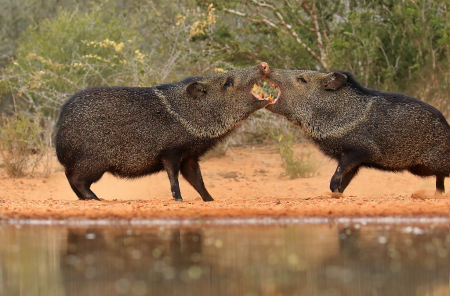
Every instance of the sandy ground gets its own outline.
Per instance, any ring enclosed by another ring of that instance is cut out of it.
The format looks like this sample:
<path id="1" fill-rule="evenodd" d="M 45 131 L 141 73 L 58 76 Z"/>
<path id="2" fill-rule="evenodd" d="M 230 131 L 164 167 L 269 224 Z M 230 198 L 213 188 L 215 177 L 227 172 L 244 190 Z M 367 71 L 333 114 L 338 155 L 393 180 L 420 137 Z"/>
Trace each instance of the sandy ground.
<path id="1" fill-rule="evenodd" d="M 313 149 L 312 157 L 319 163 L 319 175 L 311 178 L 290 179 L 282 175 L 281 160 L 273 145 L 233 148 L 220 158 L 212 157 L 202 161 L 201 166 L 206 187 L 216 201 L 206 203 L 202 201 L 198 193 L 181 177 L 180 185 L 184 202 L 176 202 L 171 197 L 169 182 L 165 172 L 135 180 L 119 179 L 107 174 L 91 188 L 103 201 L 79 201 L 70 188 L 61 167 L 55 162 L 55 172 L 48 178 L 31 178 L 13 179 L 7 178 L 4 172 L 0 172 L 0 219 L 17 218 L 57 219 L 76 218 L 104 219 L 151 218 L 194 218 L 235 217 L 296 217 L 300 216 L 321 217 L 383 217 L 390 216 L 413 217 L 449 217 L 450 201 L 448 194 L 436 197 L 434 193 L 434 178 L 419 178 L 407 173 L 392 173 L 363 168 L 346 190 L 343 198 L 333 198 L 329 192 L 329 181 L 336 167 L 336 162 L 323 156 L 319 152 L 307 145 L 306 148 L 299 144 L 295 148 L 297 154 L 302 149 Z M 446 179 L 446 189 L 450 192 L 450 180 Z"/>

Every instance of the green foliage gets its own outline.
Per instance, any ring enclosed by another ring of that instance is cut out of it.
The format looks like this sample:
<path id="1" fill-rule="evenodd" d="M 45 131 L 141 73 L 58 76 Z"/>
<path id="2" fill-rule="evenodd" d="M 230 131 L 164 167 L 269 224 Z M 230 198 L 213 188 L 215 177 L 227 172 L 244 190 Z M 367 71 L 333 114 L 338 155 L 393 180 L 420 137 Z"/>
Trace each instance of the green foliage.
<path id="1" fill-rule="evenodd" d="M 450 78 L 450 4 L 448 0 L 431 1 L 427 0 L 409 1 L 368 1 L 352 0 L 347 2 L 322 0 L 308 1 L 258 1 L 246 0 L 238 2 L 213 0 L 218 12 L 218 22 L 212 35 L 214 42 L 211 46 L 216 49 L 216 56 L 235 65 L 246 66 L 263 60 L 274 68 L 323 70 L 347 70 L 353 72 L 362 84 L 372 88 L 407 93 L 435 105 L 449 118 L 448 98 Z M 199 0 L 200 3 L 211 1 Z"/>
<path id="2" fill-rule="evenodd" d="M 303 147 L 299 157 L 294 157 L 294 152 L 293 148 L 294 144 L 294 137 L 292 133 L 288 132 L 284 134 L 278 135 L 276 145 L 277 149 L 277 153 L 280 154 L 282 161 L 282 168 L 285 170 L 284 175 L 288 175 L 291 179 L 300 178 L 311 177 L 315 175 L 317 171 L 318 166 L 315 160 L 311 156 L 311 151 L 304 151 Z"/>
<path id="3" fill-rule="evenodd" d="M 67 7 L 74 10 L 76 6 L 81 4 L 82 1 L 74 0 L 67 0 L 63 1 L 57 0 L 17 0 L 13 1 L 0 1 L 0 68 L 4 68 L 9 62 L 9 58 L 16 55 L 17 46 L 17 42 L 19 38 L 30 25 L 35 25 L 40 23 L 44 20 L 53 18 L 58 13 L 58 8 Z"/>
<path id="4" fill-rule="evenodd" d="M 101 52 L 96 48 L 90 46 L 83 40 L 104 40 L 108 38 L 115 40 L 132 40 L 135 32 L 127 27 L 122 19 L 110 16 L 108 19 L 100 8 L 88 13 L 76 11 L 72 12 L 60 10 L 56 18 L 46 20 L 37 27 L 29 27 L 18 41 L 18 47 L 15 60 L 3 74 L 0 89 L 4 93 L 11 93 L 15 105 L 27 112 L 42 112 L 56 119 L 60 105 L 74 92 L 93 85 L 106 84 L 105 78 L 122 69 L 115 68 L 105 63 L 102 59 L 107 57 L 107 50 Z M 100 60 L 95 60 L 88 57 L 94 53 L 100 53 Z"/>
<path id="5" fill-rule="evenodd" d="M 8 176 L 13 177 L 21 177 L 29 174 L 33 174 L 36 167 L 48 151 L 48 147 L 43 129 L 40 124 L 41 116 L 36 116 L 31 120 L 20 113 L 17 114 L 9 117 L 2 116 L 3 124 L 0 128 L 0 151 Z M 49 167 L 45 166 L 44 173 L 48 174 Z"/>
<path id="6" fill-rule="evenodd" d="M 55 18 L 45 20 L 37 26 L 28 28 L 19 39 L 16 57 L 13 62 L 1 75 L 0 93 L 12 96 L 14 105 L 29 113 L 41 113 L 55 120 L 59 113 L 60 106 L 75 92 L 92 86 L 112 86 L 116 85 L 137 86 L 150 86 L 184 78 L 192 69 L 185 70 L 197 62 L 211 66 L 215 63 L 207 63 L 208 55 L 202 55 L 202 45 L 204 41 L 192 41 L 197 36 L 207 36 L 208 31 L 214 24 L 214 7 L 209 7 L 207 15 L 193 11 L 175 15 L 171 20 L 154 20 L 152 28 L 154 35 L 150 41 L 139 37 L 137 22 L 149 8 L 144 6 L 135 9 L 134 13 L 122 14 L 116 12 L 116 6 L 106 1 L 87 11 L 61 9 Z M 148 47 L 147 43 L 153 40 L 152 47 Z M 158 13 L 158 9 L 153 9 L 151 13 Z"/>
<path id="7" fill-rule="evenodd" d="M 212 1 L 200 0 L 176 0 L 169 3 L 161 0 L 129 0 L 118 2 L 105 0 L 86 2 L 67 0 L 55 5 L 53 0 L 19 0 L 20 4 L 2 4 L 0 39 L 6 47 L 1 53 L 14 58 L 16 65 L 10 65 L 0 86 L 4 105 L 10 96 L 15 104 L 34 112 L 43 106 L 43 113 L 56 117 L 60 103 L 76 90 L 95 85 L 150 85 L 177 80 L 188 76 L 209 73 L 217 66 L 227 69 L 252 65 L 264 60 L 272 67 L 293 69 L 297 68 L 326 70 L 341 69 L 352 71 L 364 85 L 375 88 L 408 93 L 440 107 L 447 108 L 441 100 L 448 88 L 440 89 L 439 85 L 448 85 L 450 81 L 450 8 L 447 0 L 433 1 L 366 1 L 352 0 L 344 5 L 339 1 L 318 0 L 314 1 L 230 1 L 216 0 Z M 89 47 L 90 42 L 105 42 L 107 40 L 126 45 L 118 55 L 113 47 Z M 425 85 L 438 85 L 439 100 L 434 91 L 427 90 Z M 140 65 L 136 50 L 145 56 Z M 124 58 L 128 64 L 119 64 Z M 31 10 L 20 11 L 23 6 Z M 26 14 L 31 14 L 33 18 L 27 19 Z M 33 25 L 24 31 L 27 24 Z"/>

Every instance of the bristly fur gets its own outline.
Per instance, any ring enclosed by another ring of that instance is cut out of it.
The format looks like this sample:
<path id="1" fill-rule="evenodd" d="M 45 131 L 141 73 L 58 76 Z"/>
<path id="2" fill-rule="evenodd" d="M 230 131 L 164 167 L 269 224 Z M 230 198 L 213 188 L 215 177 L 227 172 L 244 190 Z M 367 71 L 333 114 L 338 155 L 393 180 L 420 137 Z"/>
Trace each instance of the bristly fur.
<path id="1" fill-rule="evenodd" d="M 424 109 L 428 111 L 441 120 L 443 124 L 448 125 L 447 121 L 443 115 L 439 110 L 432 106 L 420 100 L 402 93 L 390 92 L 382 91 L 374 89 L 367 88 L 363 86 L 356 80 L 354 76 L 351 72 L 343 71 L 336 71 L 343 74 L 347 76 L 347 85 L 348 85 L 357 92 L 366 95 L 377 97 L 385 97 L 390 99 L 391 101 L 406 102 L 413 104 L 418 104 Z"/>
<path id="2" fill-rule="evenodd" d="M 298 125 L 321 151 L 339 162 L 338 167 L 330 183 L 331 191 L 342 193 L 361 167 L 370 167 L 390 171 L 400 171 L 407 170 L 418 176 L 436 176 L 436 192 L 444 192 L 444 178 L 450 175 L 450 126 L 440 111 L 424 102 L 401 93 L 386 92 L 367 88 L 361 85 L 351 73 L 343 71 L 333 72 L 325 72 L 301 70 L 284 70 L 272 69 L 268 77 L 280 87 L 281 94 L 276 103 L 269 105 L 267 109 L 284 116 L 292 122 Z"/>
<path id="3" fill-rule="evenodd" d="M 191 77 L 179 82 L 151 87 L 99 87 L 87 89 L 77 93 L 64 104 L 55 131 L 56 152 L 58 159 L 65 168 L 66 175 L 72 188 L 80 199 L 99 199 L 90 189 L 90 185 L 100 179 L 106 171 L 123 178 L 136 178 L 164 170 L 168 173 L 173 197 L 177 200 L 182 200 L 178 183 L 178 171 L 197 190 L 205 201 L 212 200 L 203 183 L 198 162 L 199 158 L 216 145 L 234 130 L 253 112 L 265 106 L 268 102 L 256 99 L 251 93 L 251 88 L 263 75 L 262 65 L 260 65 L 204 77 Z M 229 77 L 233 77 L 234 85 L 223 87 Z"/>

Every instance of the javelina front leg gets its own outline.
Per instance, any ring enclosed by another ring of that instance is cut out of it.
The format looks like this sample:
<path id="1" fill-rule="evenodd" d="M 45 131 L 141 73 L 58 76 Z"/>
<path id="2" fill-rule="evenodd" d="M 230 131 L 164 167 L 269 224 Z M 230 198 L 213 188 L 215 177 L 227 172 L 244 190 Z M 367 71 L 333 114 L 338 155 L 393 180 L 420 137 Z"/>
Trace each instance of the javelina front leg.
<path id="1" fill-rule="evenodd" d="M 330 188 L 332 192 L 341 193 L 346 189 L 350 182 L 357 173 L 361 164 L 365 157 L 361 154 L 354 153 L 352 154 L 344 154 L 340 159 L 338 165 L 334 174 L 330 182 Z"/>
<path id="2" fill-rule="evenodd" d="M 171 187 L 171 190 L 173 198 L 177 201 L 183 201 L 180 190 L 178 178 L 180 169 L 181 157 L 171 156 L 170 156 L 163 159 L 163 164 L 164 168 L 168 175 Z"/>
<path id="3" fill-rule="evenodd" d="M 341 193 L 344 191 L 349 184 L 350 182 L 358 172 L 360 167 L 358 166 L 349 171 L 348 173 L 343 176 L 340 187 Z"/>
<path id="4" fill-rule="evenodd" d="M 445 193 L 445 185 L 444 187 L 445 176 L 441 175 L 436 175 L 436 194 L 441 194 Z"/>
<path id="5" fill-rule="evenodd" d="M 187 159 L 182 161 L 181 166 L 181 173 L 184 178 L 188 181 L 201 196 L 204 202 L 213 201 L 213 199 L 206 189 L 202 177 L 199 165 L 198 160 L 194 159 Z"/>

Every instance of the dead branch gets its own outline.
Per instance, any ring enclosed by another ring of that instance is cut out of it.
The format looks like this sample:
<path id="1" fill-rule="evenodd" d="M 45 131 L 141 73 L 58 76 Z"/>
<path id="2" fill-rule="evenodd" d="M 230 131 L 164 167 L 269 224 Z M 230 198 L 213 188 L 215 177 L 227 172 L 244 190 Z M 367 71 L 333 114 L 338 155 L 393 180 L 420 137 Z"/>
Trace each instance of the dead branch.
<path id="1" fill-rule="evenodd" d="M 316 32 L 317 43 L 319 51 L 319 54 L 312 50 L 302 39 L 293 27 L 292 25 L 285 21 L 283 15 L 279 12 L 275 6 L 265 1 L 251 0 L 256 6 L 268 9 L 272 11 L 278 19 L 278 22 L 270 21 L 264 14 L 258 13 L 252 16 L 235 10 L 224 8 L 224 11 L 243 17 L 254 23 L 265 23 L 273 28 L 277 28 L 280 26 L 284 27 L 295 39 L 303 47 L 319 62 L 324 69 L 329 70 L 329 66 L 326 60 L 326 55 L 318 22 L 317 13 L 317 9 L 314 0 L 312 10 L 309 6 L 307 1 L 303 2 L 300 6 L 310 15 L 314 28 L 309 27 L 300 20 L 298 20 L 301 26 L 312 32 Z M 289 2 L 286 3 L 291 7 Z M 255 18 L 256 15 L 260 18 Z"/>

